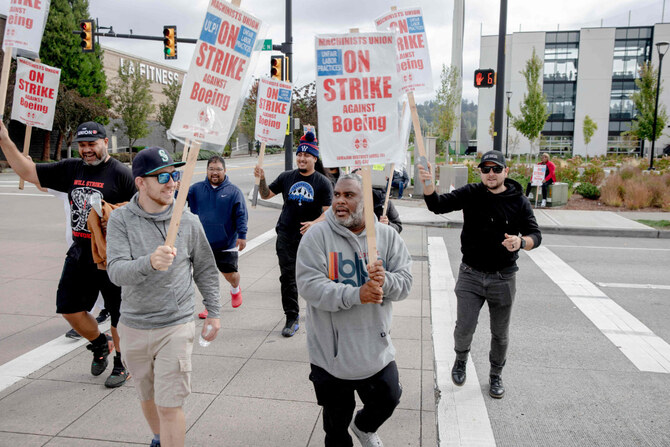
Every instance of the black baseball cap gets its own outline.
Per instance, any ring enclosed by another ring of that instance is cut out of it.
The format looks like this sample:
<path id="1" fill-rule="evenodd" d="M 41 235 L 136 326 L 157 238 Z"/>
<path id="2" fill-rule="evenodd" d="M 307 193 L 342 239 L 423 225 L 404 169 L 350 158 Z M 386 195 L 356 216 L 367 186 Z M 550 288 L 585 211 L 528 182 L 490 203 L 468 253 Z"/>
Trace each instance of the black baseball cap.
<path id="1" fill-rule="evenodd" d="M 83 123 L 78 126 L 74 140 L 75 142 L 90 141 L 95 141 L 99 139 L 103 139 L 107 137 L 105 128 L 100 124 L 96 122 L 91 121 Z"/>
<path id="2" fill-rule="evenodd" d="M 477 167 L 481 167 L 487 162 L 492 162 L 502 167 L 506 167 L 506 161 L 504 156 L 502 152 L 494 150 L 492 150 L 485 153 L 482 157 L 480 163 Z"/>
<path id="3" fill-rule="evenodd" d="M 142 150 L 133 158 L 132 167 L 133 178 L 142 177 L 166 167 L 172 166 L 179 167 L 185 165 L 185 162 L 174 162 L 171 156 L 165 149 L 158 147 L 151 147 Z"/>

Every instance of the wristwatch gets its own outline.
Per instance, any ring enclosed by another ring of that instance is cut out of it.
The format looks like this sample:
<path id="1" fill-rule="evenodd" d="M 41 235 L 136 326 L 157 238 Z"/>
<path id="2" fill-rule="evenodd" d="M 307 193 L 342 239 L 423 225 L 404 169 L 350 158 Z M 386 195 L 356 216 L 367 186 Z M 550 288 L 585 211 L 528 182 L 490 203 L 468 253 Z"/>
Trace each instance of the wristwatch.
<path id="1" fill-rule="evenodd" d="M 518 251 L 525 249 L 526 244 L 526 240 L 522 237 L 520 237 L 520 247 Z"/>

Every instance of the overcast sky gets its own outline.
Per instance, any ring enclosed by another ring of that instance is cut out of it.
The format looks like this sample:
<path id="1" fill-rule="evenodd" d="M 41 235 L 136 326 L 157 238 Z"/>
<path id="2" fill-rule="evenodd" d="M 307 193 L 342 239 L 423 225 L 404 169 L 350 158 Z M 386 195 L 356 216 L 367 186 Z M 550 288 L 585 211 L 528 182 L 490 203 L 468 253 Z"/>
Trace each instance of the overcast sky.
<path id="1" fill-rule="evenodd" d="M 314 35 L 329 33 L 346 33 L 351 28 L 359 28 L 361 32 L 374 31 L 373 20 L 395 6 L 401 9 L 418 6 L 422 7 L 431 58 L 434 86 L 438 85 L 441 66 L 451 62 L 453 0 L 341 0 L 337 1 L 303 0 L 293 2 L 294 82 L 296 86 L 301 86 L 314 80 Z M 570 30 L 585 27 L 614 26 L 627 26 L 630 18 L 630 26 L 649 25 L 661 22 L 664 0 L 563 0 L 557 1 L 539 0 L 508 0 L 507 32 Z M 163 25 L 177 25 L 178 37 L 198 38 L 209 0 L 89 0 L 91 17 L 98 18 L 101 26 L 112 25 L 117 33 L 128 33 L 131 28 L 135 34 L 161 35 Z M 463 97 L 476 102 L 477 94 L 472 81 L 474 69 L 478 68 L 480 35 L 497 35 L 499 20 L 499 2 L 492 0 L 465 1 Z M 101 38 L 101 44 L 138 56 L 188 70 L 195 45 L 178 43 L 178 61 L 163 61 L 162 42 Z M 268 37 L 278 44 L 284 40 L 284 16 L 285 0 L 242 0 L 241 6 L 269 26 Z M 255 71 L 256 76 L 267 76 L 270 52 L 265 52 L 259 61 Z M 9 0 L 0 0 L 0 13 L 7 15 Z M 430 95 L 417 97 L 417 102 L 430 99 Z M 666 10 L 665 18 L 670 21 L 670 11 Z"/>

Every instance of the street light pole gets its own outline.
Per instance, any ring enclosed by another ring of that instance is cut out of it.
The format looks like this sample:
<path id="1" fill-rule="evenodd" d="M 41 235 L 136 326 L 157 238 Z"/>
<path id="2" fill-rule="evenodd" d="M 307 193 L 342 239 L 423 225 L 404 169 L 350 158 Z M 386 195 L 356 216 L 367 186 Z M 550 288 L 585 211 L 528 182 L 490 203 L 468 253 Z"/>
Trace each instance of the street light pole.
<path id="1" fill-rule="evenodd" d="M 505 158 L 508 158 L 508 154 L 509 132 L 509 123 L 510 101 L 512 94 L 511 90 L 506 92 L 507 102 L 507 108 L 506 113 L 507 117 L 506 126 L 506 137 L 505 154 Z"/>
<path id="2" fill-rule="evenodd" d="M 657 126 L 657 118 L 661 76 L 662 60 L 670 45 L 670 43 L 664 41 L 662 42 L 657 42 L 656 45 L 659 57 L 659 66 L 657 80 L 656 93 L 654 114 L 653 125 L 653 130 L 651 146 L 650 159 L 649 171 L 654 169 L 653 165 L 654 159 L 655 142 L 657 138 L 656 132 Z"/>

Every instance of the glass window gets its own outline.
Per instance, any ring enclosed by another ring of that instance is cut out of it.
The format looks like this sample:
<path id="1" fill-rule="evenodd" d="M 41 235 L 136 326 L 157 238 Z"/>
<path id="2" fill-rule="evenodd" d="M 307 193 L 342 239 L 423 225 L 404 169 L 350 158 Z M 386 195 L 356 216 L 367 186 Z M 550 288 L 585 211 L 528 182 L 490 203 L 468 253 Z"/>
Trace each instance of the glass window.
<path id="1" fill-rule="evenodd" d="M 627 39 L 638 39 L 639 37 L 639 28 L 629 28 L 627 31 Z"/>
<path id="2" fill-rule="evenodd" d="M 570 32 L 569 41 L 572 42 L 579 42 L 580 38 L 580 34 L 577 30 L 577 32 Z"/>
<path id="3" fill-rule="evenodd" d="M 652 28 L 648 27 L 646 27 L 640 29 L 640 33 L 639 37 L 642 38 L 647 39 L 651 38 L 652 32 Z"/>
<path id="4" fill-rule="evenodd" d="M 568 121 L 570 122 L 565 122 L 564 125 L 563 129 L 566 131 L 573 131 L 574 129 L 574 121 Z"/>
<path id="5" fill-rule="evenodd" d="M 615 34 L 615 38 L 618 39 L 626 39 L 626 29 L 624 28 L 617 28 Z"/>
<path id="6" fill-rule="evenodd" d="M 556 33 L 552 33 L 546 33 L 545 40 L 546 43 L 555 43 L 556 41 Z"/>
<path id="7" fill-rule="evenodd" d="M 616 132 L 620 131 L 619 130 L 619 122 L 610 122 L 609 125 L 609 131 Z"/>
<path id="8" fill-rule="evenodd" d="M 563 32 L 559 33 L 557 33 L 556 43 L 565 43 L 568 41 L 569 33 Z"/>

